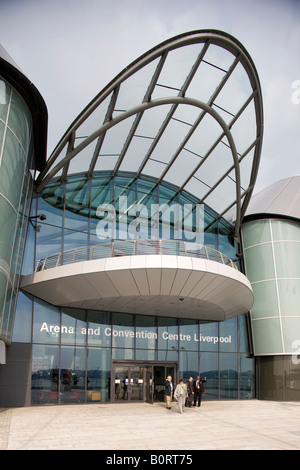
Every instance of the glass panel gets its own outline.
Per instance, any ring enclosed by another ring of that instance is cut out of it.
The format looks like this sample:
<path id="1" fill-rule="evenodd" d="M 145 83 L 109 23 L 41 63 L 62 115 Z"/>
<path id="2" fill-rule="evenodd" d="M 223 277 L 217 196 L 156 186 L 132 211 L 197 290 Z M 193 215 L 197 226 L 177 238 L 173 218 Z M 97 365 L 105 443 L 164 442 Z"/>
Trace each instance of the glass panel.
<path id="1" fill-rule="evenodd" d="M 200 124 L 187 143 L 185 147 L 189 151 L 193 152 L 203 158 L 210 149 L 215 141 L 219 138 L 222 133 L 222 130 L 220 126 L 215 120 L 214 118 L 207 114 L 206 114 L 202 120 Z M 201 166 L 198 172 L 199 172 L 199 177 L 203 182 L 207 184 L 205 178 L 201 178 Z"/>
<path id="2" fill-rule="evenodd" d="M 70 403 L 85 402 L 85 386 L 86 364 L 86 352 L 85 348 L 74 347 L 61 347 L 61 352 L 60 386 L 60 398 L 63 403 Z"/>
<path id="3" fill-rule="evenodd" d="M 250 358 L 244 354 L 239 354 L 239 364 L 240 370 L 239 379 L 240 399 L 248 399 L 255 398 L 255 358 Z"/>
<path id="4" fill-rule="evenodd" d="M 4 121 L 6 121 L 6 119 L 10 95 L 11 88 L 9 84 L 3 80 L 0 80 L 0 118 Z"/>
<path id="5" fill-rule="evenodd" d="M 27 233 L 27 237 L 26 241 L 21 274 L 24 275 L 31 274 L 35 268 L 34 264 L 35 260 L 35 233 L 34 224 L 35 220 L 33 220 L 32 223 L 28 223 Z M 31 209 L 30 216 L 36 216 L 36 199 L 32 199 L 32 205 Z"/>
<path id="6" fill-rule="evenodd" d="M 286 317 L 282 317 L 281 321 L 282 321 L 283 338 L 284 344 L 284 352 L 287 354 L 295 354 L 295 350 L 299 350 L 300 342 L 300 316 L 296 317 L 292 317 L 290 318 Z"/>
<path id="7" fill-rule="evenodd" d="M 108 348 L 88 348 L 87 357 L 87 402 L 106 402 L 110 401 L 111 368 L 111 350 Z"/>
<path id="8" fill-rule="evenodd" d="M 300 245 L 299 241 L 286 241 L 284 242 L 274 242 L 274 247 L 276 264 L 277 274 L 278 278 L 300 278 Z"/>
<path id="9" fill-rule="evenodd" d="M 241 156 L 256 139 L 256 115 L 254 107 L 254 101 L 252 100 L 251 102 L 233 125 L 231 129 L 232 136 L 235 142 L 237 152 L 238 152 Z"/>
<path id="10" fill-rule="evenodd" d="M 234 399 L 238 398 L 238 378 L 237 359 L 237 355 L 232 353 L 226 354 L 225 353 L 220 355 L 220 399 Z"/>
<path id="11" fill-rule="evenodd" d="M 134 349 L 120 348 L 112 348 L 112 359 L 127 360 L 133 360 L 134 358 Z"/>
<path id="12" fill-rule="evenodd" d="M 54 343 L 58 344 L 60 339 L 60 314 L 59 310 L 53 306 L 35 298 L 34 303 L 34 312 L 33 335 L 33 342 L 42 343 Z"/>
<path id="13" fill-rule="evenodd" d="M 280 304 L 280 311 L 282 316 L 299 316 L 300 294 L 300 279 L 278 279 L 277 284 L 278 284 L 278 288 Z"/>
<path id="14" fill-rule="evenodd" d="M 36 234 L 36 261 L 62 252 L 62 228 L 49 225 L 41 223 L 39 229 Z"/>
<path id="15" fill-rule="evenodd" d="M 132 116 L 119 123 L 119 124 L 109 129 L 105 136 L 103 144 L 101 150 L 101 155 L 108 155 L 106 156 L 115 155 L 119 155 L 121 152 L 129 131 L 130 131 L 133 122 L 136 116 Z M 108 168 L 113 170 L 113 164 Z M 98 168 L 98 166 L 95 167 Z"/>
<path id="16" fill-rule="evenodd" d="M 2 194 L 8 199 L 16 210 L 18 210 L 21 190 L 23 184 L 23 180 L 25 168 L 25 154 L 20 144 L 10 130 L 8 128 L 5 136 L 4 147 L 1 160 L 0 185 Z"/>
<path id="17" fill-rule="evenodd" d="M 194 341 L 199 338 L 198 322 L 193 320 L 179 320 L 179 333 L 180 331 L 179 340 L 179 349 L 184 351 L 191 350 L 198 351 L 198 341 Z"/>
<path id="18" fill-rule="evenodd" d="M 32 318 L 32 301 L 30 297 L 26 295 L 19 291 L 16 310 L 15 314 L 13 334 L 13 339 L 12 337 L 13 342 L 23 342 L 27 343 L 31 342 Z"/>
<path id="19" fill-rule="evenodd" d="M 238 317 L 238 331 L 239 347 L 239 351 L 241 352 L 245 352 L 249 353 L 250 348 L 249 347 L 248 330 L 247 332 L 248 328 L 247 316 L 246 315 L 242 315 Z"/>
<path id="20" fill-rule="evenodd" d="M 137 105 L 142 102 L 146 92 L 149 84 L 154 73 L 159 59 L 155 59 L 157 60 L 152 61 L 141 69 L 137 71 L 122 83 L 115 108 L 115 109 L 122 110 L 126 110 L 131 108 Z"/>
<path id="21" fill-rule="evenodd" d="M 91 211 L 91 226 L 90 230 L 91 236 L 96 236 L 92 243 L 99 244 L 104 241 L 107 242 L 111 240 L 112 236 L 114 236 L 113 227 L 113 222 L 115 214 L 114 211 L 114 178 L 110 177 L 103 178 L 97 178 L 92 181 Z M 99 233 L 99 222 L 101 227 L 107 231 L 104 233 Z M 111 205 L 112 214 L 111 212 L 105 213 L 104 209 L 109 212 L 109 206 L 106 205 Z M 102 211 L 101 209 L 101 205 L 105 205 Z"/>
<path id="22" fill-rule="evenodd" d="M 31 391 L 31 404 L 45 404 L 58 403 L 58 390 L 59 358 L 59 349 L 55 346 L 33 345 L 32 352 L 32 368 Z"/>
<path id="23" fill-rule="evenodd" d="M 281 322 L 279 318 L 274 318 L 270 319 L 260 319 L 252 321 L 253 336 L 254 346 L 254 352 L 256 355 L 273 354 L 282 354 L 283 352 L 282 336 L 281 331 Z"/>
<path id="24" fill-rule="evenodd" d="M 178 351 L 174 349 L 175 350 L 158 350 L 158 361 L 164 361 L 177 362 L 178 360 Z"/>
<path id="25" fill-rule="evenodd" d="M 243 66 L 239 62 L 227 81 L 225 87 L 223 88 L 215 101 L 217 105 L 234 115 L 238 112 L 243 105 L 251 94 L 252 92 L 252 88 L 247 74 Z"/>
<path id="26" fill-rule="evenodd" d="M 219 399 L 219 371 L 218 354 L 216 353 L 204 352 L 206 353 L 200 353 L 200 377 L 202 378 L 206 377 L 206 382 L 205 386 L 206 392 L 202 396 L 208 399 Z"/>
<path id="27" fill-rule="evenodd" d="M 136 349 L 135 352 L 136 360 L 145 360 L 152 361 L 156 360 L 156 351 L 154 350 L 149 349 L 145 350 L 141 349 Z"/>
<path id="28" fill-rule="evenodd" d="M 83 232 L 89 232 L 90 192 L 90 181 L 83 180 L 66 184 L 65 207 L 66 207 L 65 214 L 65 220 L 64 224 L 66 228 Z"/>
<path id="29" fill-rule="evenodd" d="M 43 197 L 38 199 L 38 205 L 37 214 L 39 215 L 44 214 L 46 217 L 46 223 L 52 225 L 62 227 L 63 225 L 63 215 L 64 193 L 64 186 L 57 182 L 55 182 L 47 187 L 43 192 Z"/>
<path id="30" fill-rule="evenodd" d="M 229 226 L 222 222 L 219 222 L 219 251 L 226 255 L 233 260 L 235 260 L 236 256 L 236 249 L 234 241 L 233 233 L 233 229 Z"/>
<path id="31" fill-rule="evenodd" d="M 178 338 L 179 340 L 178 331 L 178 327 L 175 320 L 171 318 L 166 318 L 158 317 L 158 348 L 161 349 L 178 350 Z"/>
<path id="32" fill-rule="evenodd" d="M 61 327 L 61 340 L 62 344 L 66 344 L 83 345 L 86 343 L 86 331 L 85 310 L 62 308 Z"/>
<path id="33" fill-rule="evenodd" d="M 262 243 L 267 242 L 271 240 L 270 224 L 269 220 L 258 220 L 260 221 L 250 222 L 245 224 L 242 229 L 243 243 L 244 249 L 249 247 L 258 243 Z"/>
<path id="34" fill-rule="evenodd" d="M 152 350 L 156 348 L 157 338 L 157 334 L 156 321 L 155 317 L 149 316 L 144 316 L 136 315 L 136 348 L 152 349 Z"/>
<path id="35" fill-rule="evenodd" d="M 200 335 L 199 339 L 200 349 L 202 351 L 218 351 L 218 323 L 214 322 L 212 323 L 201 323 L 200 326 Z"/>
<path id="36" fill-rule="evenodd" d="M 64 245 L 63 252 L 73 250 L 79 248 L 83 248 L 88 247 L 89 243 L 89 235 L 90 234 L 81 232 L 69 230 L 64 229 Z M 77 254 L 76 255 L 76 259 L 80 260 L 84 260 L 88 259 L 89 254 L 89 250 L 85 250 L 79 250 Z M 68 259 L 67 257 L 66 260 Z"/>
<path id="37" fill-rule="evenodd" d="M 246 270 L 246 274 L 248 278 L 251 282 L 255 282 L 260 280 L 269 279 L 274 279 L 275 277 L 274 267 L 273 252 L 271 243 L 267 243 L 269 244 L 265 244 L 248 248 L 245 253 Z"/>
<path id="38" fill-rule="evenodd" d="M 131 366 L 130 371 L 130 386 L 131 392 L 130 399 L 133 400 L 143 400 L 143 396 L 144 378 L 143 373 L 144 369 L 143 367 L 135 366 L 137 367 Z"/>
<path id="39" fill-rule="evenodd" d="M 251 314 L 253 319 L 265 317 L 271 317 L 278 316 L 279 312 L 277 291 L 276 280 L 272 281 L 268 281 L 260 282 L 252 284 L 252 287 L 254 295 L 254 303 L 251 310 Z"/>
<path id="40" fill-rule="evenodd" d="M 23 100 L 17 92 L 13 89 L 11 104 L 9 113 L 8 124 L 20 140 L 23 146 L 25 153 L 28 152 L 30 136 L 31 126 L 31 116 L 28 109 Z"/>
<path id="41" fill-rule="evenodd" d="M 237 347 L 237 319 L 236 317 L 229 320 L 220 323 L 219 326 L 220 330 L 219 335 L 219 344 L 220 342 L 219 348 L 220 352 L 236 352 L 238 348 Z"/>
<path id="42" fill-rule="evenodd" d="M 225 74 L 222 70 L 217 69 L 214 67 L 202 61 L 191 83 L 188 88 L 187 96 L 192 96 L 196 99 L 206 102 L 208 102 L 211 97 Z"/>
<path id="43" fill-rule="evenodd" d="M 110 313 L 106 312 L 90 311 L 88 313 L 88 346 L 111 346 L 111 322 Z"/>
<path id="44" fill-rule="evenodd" d="M 128 400 L 128 389 L 129 375 L 128 366 L 115 366 L 115 370 L 114 399 L 116 401 L 124 400 Z"/>
<path id="45" fill-rule="evenodd" d="M 112 316 L 112 323 L 113 327 L 112 332 L 112 346 L 119 348 L 134 348 L 134 338 L 133 315 L 127 314 L 122 314 L 114 313 Z"/>
<path id="46" fill-rule="evenodd" d="M 273 240 L 292 240 L 299 241 L 300 235 L 300 227 L 298 222 L 287 221 L 277 220 L 271 220 Z"/>
<path id="47" fill-rule="evenodd" d="M 194 352 L 182 350 L 179 353 L 179 375 L 184 381 L 185 383 L 191 376 L 195 380 L 196 376 L 198 375 L 199 367 L 199 356 L 198 352 Z"/>

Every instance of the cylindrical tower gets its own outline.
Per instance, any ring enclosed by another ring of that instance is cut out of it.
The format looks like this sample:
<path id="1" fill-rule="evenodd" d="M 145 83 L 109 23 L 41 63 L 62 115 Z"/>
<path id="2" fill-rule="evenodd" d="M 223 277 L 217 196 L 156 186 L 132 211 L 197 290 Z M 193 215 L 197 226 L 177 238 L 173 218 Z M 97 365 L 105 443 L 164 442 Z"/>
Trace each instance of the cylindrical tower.
<path id="1" fill-rule="evenodd" d="M 251 282 L 255 299 L 251 312 L 251 321 L 253 337 L 254 353 L 258 358 L 258 397 L 263 399 L 300 400 L 300 362 L 298 356 L 300 349 L 300 196 L 300 176 L 294 176 L 280 181 L 254 196 L 251 202 L 242 227 L 242 234 L 245 264 L 247 277 Z"/>

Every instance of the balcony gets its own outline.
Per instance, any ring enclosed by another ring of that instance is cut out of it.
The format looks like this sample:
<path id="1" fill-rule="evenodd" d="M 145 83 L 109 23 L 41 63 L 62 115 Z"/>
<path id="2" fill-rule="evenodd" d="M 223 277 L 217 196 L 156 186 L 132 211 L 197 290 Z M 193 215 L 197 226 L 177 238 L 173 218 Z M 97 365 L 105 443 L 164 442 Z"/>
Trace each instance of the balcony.
<path id="1" fill-rule="evenodd" d="M 253 292 L 249 281 L 237 268 L 232 260 L 217 250 L 194 243 L 177 240 L 135 240 L 117 241 L 73 250 L 39 260 L 34 273 L 21 279 L 21 289 L 54 305 L 89 309 L 114 311 L 185 318 L 193 318 L 210 321 L 221 321 L 248 312 L 253 304 Z"/>

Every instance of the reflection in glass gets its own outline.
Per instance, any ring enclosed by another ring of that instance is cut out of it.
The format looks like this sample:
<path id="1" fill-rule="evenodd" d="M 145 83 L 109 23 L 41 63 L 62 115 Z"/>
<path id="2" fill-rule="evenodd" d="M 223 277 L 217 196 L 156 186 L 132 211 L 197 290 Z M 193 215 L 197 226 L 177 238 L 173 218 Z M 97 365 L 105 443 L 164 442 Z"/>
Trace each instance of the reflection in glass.
<path id="1" fill-rule="evenodd" d="M 211 399 L 219 399 L 219 354 L 212 352 L 208 352 L 202 353 L 201 351 L 200 356 L 200 377 L 202 378 L 206 377 L 205 391 L 205 396 L 202 398 Z"/>
<path id="2" fill-rule="evenodd" d="M 19 291 L 16 310 L 15 314 L 13 334 L 12 341 L 15 342 L 31 342 L 32 317 L 32 301 L 30 297 L 26 295 Z"/>
<path id="3" fill-rule="evenodd" d="M 45 404 L 58 403 L 58 397 L 59 399 L 58 390 L 59 356 L 59 351 L 57 347 L 53 346 L 33 345 L 32 356 L 32 369 L 31 392 L 31 396 L 32 404 Z"/>
<path id="4" fill-rule="evenodd" d="M 185 383 L 191 376 L 195 380 L 197 375 L 199 374 L 199 354 L 195 352 L 188 351 L 183 349 L 182 347 L 179 353 L 179 375 L 184 381 Z"/>
<path id="5" fill-rule="evenodd" d="M 62 309 L 61 326 L 61 340 L 62 344 L 66 344 L 83 345 L 86 343 L 87 333 L 85 315 L 85 311 L 77 309 L 66 308 Z"/>
<path id="6" fill-rule="evenodd" d="M 34 309 L 33 338 L 33 342 L 39 343 L 58 344 L 60 340 L 60 314 L 59 309 L 38 299 L 34 299 Z"/>
<path id="7" fill-rule="evenodd" d="M 232 353 L 225 353 L 220 355 L 220 399 L 238 399 L 238 372 L 237 355 Z"/>
<path id="8" fill-rule="evenodd" d="M 75 347 L 61 347 L 60 388 L 60 400 L 64 403 L 76 403 L 85 401 L 85 394 L 86 356 L 86 352 L 85 348 Z"/>
<path id="9" fill-rule="evenodd" d="M 106 402 L 110 401 L 110 396 L 111 356 L 109 348 L 88 348 L 87 359 L 87 401 L 90 402 L 98 402 L 96 401 Z"/>

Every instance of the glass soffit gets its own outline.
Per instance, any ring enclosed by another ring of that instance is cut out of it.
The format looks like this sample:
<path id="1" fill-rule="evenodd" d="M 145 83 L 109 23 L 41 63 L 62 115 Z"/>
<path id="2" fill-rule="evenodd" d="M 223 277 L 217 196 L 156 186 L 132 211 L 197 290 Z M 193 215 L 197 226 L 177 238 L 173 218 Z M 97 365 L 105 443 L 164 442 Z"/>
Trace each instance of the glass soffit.
<path id="1" fill-rule="evenodd" d="M 260 84 L 253 62 L 244 47 L 233 37 L 218 31 L 198 31 L 187 33 L 168 40 L 146 53 L 126 68 L 100 92 L 71 125 L 49 158 L 45 168 L 36 181 L 36 189 L 39 193 L 53 177 L 59 176 L 66 181 L 71 173 L 86 172 L 92 178 L 95 171 L 112 171 L 115 175 L 120 171 L 134 172 L 135 176 L 148 175 L 158 180 L 171 183 L 193 194 L 199 200 L 206 203 L 230 222 L 235 221 L 237 234 L 254 186 L 260 157 L 263 128 L 263 116 Z"/>

